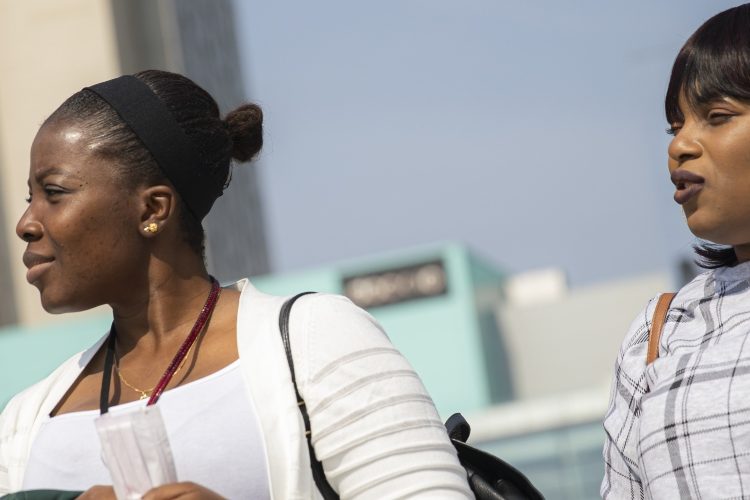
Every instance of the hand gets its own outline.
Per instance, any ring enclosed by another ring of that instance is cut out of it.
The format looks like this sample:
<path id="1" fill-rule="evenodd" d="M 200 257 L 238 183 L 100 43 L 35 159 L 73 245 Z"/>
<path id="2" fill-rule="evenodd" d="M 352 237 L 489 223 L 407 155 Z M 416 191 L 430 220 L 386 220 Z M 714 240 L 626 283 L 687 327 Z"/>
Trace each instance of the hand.
<path id="1" fill-rule="evenodd" d="M 81 495 L 77 497 L 77 500 L 116 500 L 116 496 L 114 490 L 112 486 L 106 486 L 98 485 L 94 486 L 86 491 Z"/>
<path id="2" fill-rule="evenodd" d="M 143 496 L 143 500 L 225 500 L 220 495 L 200 485 L 190 482 L 182 482 L 178 483 L 173 483 L 154 488 L 150 490 Z"/>

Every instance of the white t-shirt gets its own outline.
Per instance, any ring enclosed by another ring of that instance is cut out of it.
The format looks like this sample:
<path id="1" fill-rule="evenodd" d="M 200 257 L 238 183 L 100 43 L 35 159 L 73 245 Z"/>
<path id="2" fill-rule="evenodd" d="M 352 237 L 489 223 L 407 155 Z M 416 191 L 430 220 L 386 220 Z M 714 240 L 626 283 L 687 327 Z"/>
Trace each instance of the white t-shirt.
<path id="1" fill-rule="evenodd" d="M 158 403 L 166 427 L 179 481 L 191 481 L 206 487 L 228 498 L 270 499 L 267 469 L 256 412 L 245 389 L 238 361 L 208 376 L 163 393 Z M 96 484 L 111 484 L 110 475 L 101 458 L 100 442 L 94 424 L 99 410 L 64 414 L 45 420 L 33 445 L 27 469 L 24 478 L 23 489 L 46 489 L 85 490 Z M 144 400 L 111 407 L 110 412 L 114 414 L 127 411 L 146 404 Z"/>

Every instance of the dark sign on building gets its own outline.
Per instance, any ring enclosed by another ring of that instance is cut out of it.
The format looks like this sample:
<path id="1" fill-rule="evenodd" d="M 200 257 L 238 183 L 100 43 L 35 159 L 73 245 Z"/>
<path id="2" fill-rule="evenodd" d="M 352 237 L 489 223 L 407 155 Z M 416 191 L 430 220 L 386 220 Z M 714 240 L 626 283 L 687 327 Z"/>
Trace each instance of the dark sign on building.
<path id="1" fill-rule="evenodd" d="M 447 291 L 447 279 L 444 265 L 442 260 L 434 260 L 404 267 L 393 268 L 365 274 L 346 276 L 343 280 L 344 294 L 360 307 L 369 308 L 387 305 L 416 299 L 444 295 Z"/>

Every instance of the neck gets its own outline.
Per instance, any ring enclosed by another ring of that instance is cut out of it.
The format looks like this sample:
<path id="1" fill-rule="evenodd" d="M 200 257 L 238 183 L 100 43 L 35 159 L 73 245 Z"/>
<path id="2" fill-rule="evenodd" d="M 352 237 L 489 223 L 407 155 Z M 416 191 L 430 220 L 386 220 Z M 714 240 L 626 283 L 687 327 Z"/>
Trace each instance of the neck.
<path id="1" fill-rule="evenodd" d="M 132 289 L 128 295 L 130 299 L 127 303 L 112 304 L 114 321 L 117 332 L 118 351 L 124 354 L 131 351 L 137 351 L 147 355 L 157 355 L 164 350 L 174 350 L 175 346 L 183 341 L 198 317 L 211 289 L 211 284 L 205 269 L 198 273 L 182 274 L 175 272 L 159 273 L 149 278 L 136 294 Z"/>
<path id="2" fill-rule="evenodd" d="M 733 247 L 737 257 L 738 263 L 746 262 L 746 261 L 750 260 L 750 244 L 744 245 L 736 245 Z"/>

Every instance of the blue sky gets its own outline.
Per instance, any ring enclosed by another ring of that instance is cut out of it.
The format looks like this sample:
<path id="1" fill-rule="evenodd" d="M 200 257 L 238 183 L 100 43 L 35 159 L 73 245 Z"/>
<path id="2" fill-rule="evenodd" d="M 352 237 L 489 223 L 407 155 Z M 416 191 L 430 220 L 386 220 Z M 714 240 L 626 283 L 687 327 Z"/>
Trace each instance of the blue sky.
<path id="1" fill-rule="evenodd" d="M 266 144 L 258 165 L 273 268 L 284 272 L 442 240 L 461 241 L 510 272 L 556 265 L 566 270 L 572 284 L 578 285 L 673 268 L 679 255 L 689 255 L 693 239 L 686 228 L 666 172 L 667 125 L 663 116 L 663 96 L 674 56 L 689 35 L 708 17 L 736 3 L 715 0 L 627 1 L 499 1 L 383 0 L 376 2 L 235 0 L 239 44 L 248 95 L 265 109 Z"/>

